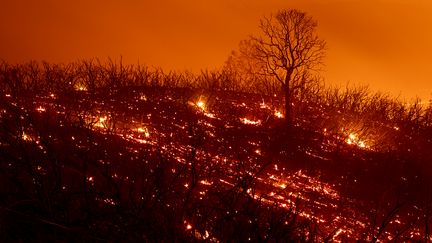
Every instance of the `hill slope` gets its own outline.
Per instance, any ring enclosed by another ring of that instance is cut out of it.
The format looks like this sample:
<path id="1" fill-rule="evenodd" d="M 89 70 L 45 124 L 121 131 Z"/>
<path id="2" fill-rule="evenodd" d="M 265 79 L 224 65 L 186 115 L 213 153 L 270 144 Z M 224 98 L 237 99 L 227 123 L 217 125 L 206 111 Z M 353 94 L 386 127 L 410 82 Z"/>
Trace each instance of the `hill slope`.
<path id="1" fill-rule="evenodd" d="M 221 241 L 273 240 L 294 241 L 355 240 L 430 239 L 428 234 L 431 217 L 431 186 L 425 163 L 430 157 L 427 136 L 412 137 L 405 129 L 378 121 L 368 124 L 365 132 L 344 117 L 337 117 L 318 107 L 308 105 L 298 117 L 295 128 L 285 129 L 278 98 L 231 92 L 205 92 L 186 88 L 180 89 L 129 87 L 114 91 L 102 90 L 93 93 L 78 91 L 68 94 L 23 94 L 18 97 L 8 94 L 1 96 L 0 177 L 0 201 L 2 210 L 0 235 L 3 240 L 43 240 L 66 239 L 104 241 L 171 241 L 175 239 Z M 409 138 L 418 150 L 401 151 L 401 142 Z"/>

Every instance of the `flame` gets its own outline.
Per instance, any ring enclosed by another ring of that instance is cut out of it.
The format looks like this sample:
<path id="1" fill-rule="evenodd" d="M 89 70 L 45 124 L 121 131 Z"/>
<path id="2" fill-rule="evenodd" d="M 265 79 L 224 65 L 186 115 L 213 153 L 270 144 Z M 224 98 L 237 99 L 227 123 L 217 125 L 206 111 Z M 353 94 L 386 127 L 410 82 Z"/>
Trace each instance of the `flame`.
<path id="1" fill-rule="evenodd" d="M 199 110 L 205 113 L 207 108 L 206 105 L 206 104 L 201 97 L 196 101 L 189 101 L 188 104 L 195 107 Z"/>
<path id="2" fill-rule="evenodd" d="M 288 186 L 284 183 L 282 183 L 278 185 L 281 189 L 284 189 Z"/>
<path id="3" fill-rule="evenodd" d="M 79 84 L 75 86 L 75 90 L 80 91 L 87 91 L 87 87 L 86 87 L 83 85 Z"/>
<path id="4" fill-rule="evenodd" d="M 204 102 L 201 100 L 199 100 L 196 104 L 197 107 L 203 111 L 207 110 L 206 109 L 206 106 Z"/>
<path id="5" fill-rule="evenodd" d="M 22 134 L 22 139 L 25 141 L 32 141 L 33 139 L 28 135 L 24 132 Z"/>
<path id="6" fill-rule="evenodd" d="M 278 118 L 283 118 L 284 117 L 282 113 L 279 111 L 275 111 L 274 115 Z"/>
<path id="7" fill-rule="evenodd" d="M 137 130 L 138 133 L 144 133 L 145 137 L 149 137 L 150 135 L 150 134 L 147 128 L 146 127 L 142 128 L 144 127 L 138 127 Z"/>
<path id="8" fill-rule="evenodd" d="M 103 116 L 105 117 L 100 117 L 99 120 L 95 125 L 96 127 L 105 128 L 106 126 L 106 124 L 105 124 L 107 120 L 107 116 Z"/>
<path id="9" fill-rule="evenodd" d="M 263 109 L 267 109 L 270 107 L 266 105 L 264 101 L 261 103 L 260 104 L 260 108 Z"/>
<path id="10" fill-rule="evenodd" d="M 200 101 L 197 102 L 197 106 L 203 109 L 205 108 L 205 103 L 204 102 L 200 100 Z"/>
<path id="11" fill-rule="evenodd" d="M 346 138 L 346 143 L 349 145 L 355 145 L 361 148 L 368 148 L 365 141 L 361 140 L 355 133 L 350 133 L 348 136 L 347 140 Z"/>

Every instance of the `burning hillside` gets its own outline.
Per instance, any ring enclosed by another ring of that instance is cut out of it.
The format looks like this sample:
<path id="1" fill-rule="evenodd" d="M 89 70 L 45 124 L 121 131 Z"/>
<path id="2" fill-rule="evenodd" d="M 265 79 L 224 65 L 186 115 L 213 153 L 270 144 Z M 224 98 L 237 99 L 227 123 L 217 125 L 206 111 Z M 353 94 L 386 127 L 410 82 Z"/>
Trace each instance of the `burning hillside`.
<path id="1" fill-rule="evenodd" d="M 388 240 L 420 240 L 428 237 L 428 226 L 430 219 L 430 198 L 426 197 L 428 180 L 418 172 L 422 166 L 410 161 L 420 154 L 399 150 L 402 142 L 413 137 L 398 126 L 380 121 L 371 121 L 367 124 L 359 125 L 359 121 L 336 112 L 339 117 L 330 114 L 325 107 L 304 103 L 303 111 L 291 129 L 285 128 L 279 97 L 230 92 L 210 93 L 188 88 L 124 88 L 113 91 L 103 90 L 92 93 L 81 87 L 70 94 L 54 93 L 21 95 L 5 94 L 1 97 L 1 177 L 2 237 L 7 240 L 18 239 L 23 234 L 43 239 L 71 238 L 77 231 L 82 235 L 76 240 L 121 241 L 160 240 L 167 241 L 175 239 L 215 241 L 236 240 L 240 241 L 283 240 L 307 241 Z"/>

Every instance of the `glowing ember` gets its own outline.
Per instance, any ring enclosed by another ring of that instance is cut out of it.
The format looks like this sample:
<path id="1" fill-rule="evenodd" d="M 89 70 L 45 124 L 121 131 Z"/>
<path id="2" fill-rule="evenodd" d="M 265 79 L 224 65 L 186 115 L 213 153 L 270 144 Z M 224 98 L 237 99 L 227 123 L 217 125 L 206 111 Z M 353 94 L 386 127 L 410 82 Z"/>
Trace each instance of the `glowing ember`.
<path id="1" fill-rule="evenodd" d="M 143 139 L 134 139 L 134 141 L 135 141 L 142 144 L 146 144 L 149 142 L 147 140 Z"/>
<path id="2" fill-rule="evenodd" d="M 36 109 L 36 110 L 41 113 L 46 111 L 46 109 L 44 107 L 40 106 Z"/>
<path id="3" fill-rule="evenodd" d="M 116 205 L 116 204 L 113 199 L 107 198 L 103 200 L 104 203 L 112 205 Z"/>
<path id="4" fill-rule="evenodd" d="M 241 118 L 241 120 L 240 118 L 241 122 L 247 125 L 260 125 L 261 123 L 261 121 L 259 120 L 253 121 L 255 120 L 250 120 L 247 118 Z"/>
<path id="5" fill-rule="evenodd" d="M 212 113 L 205 112 L 204 115 L 208 117 L 213 119 L 217 117 Z"/>
<path id="6" fill-rule="evenodd" d="M 204 185 L 209 185 L 207 186 L 212 185 L 212 183 L 206 180 L 201 180 L 200 183 Z"/>
<path id="7" fill-rule="evenodd" d="M 340 234 L 344 232 L 344 230 L 342 229 L 340 229 L 334 234 L 333 239 L 333 240 L 337 238 Z"/>

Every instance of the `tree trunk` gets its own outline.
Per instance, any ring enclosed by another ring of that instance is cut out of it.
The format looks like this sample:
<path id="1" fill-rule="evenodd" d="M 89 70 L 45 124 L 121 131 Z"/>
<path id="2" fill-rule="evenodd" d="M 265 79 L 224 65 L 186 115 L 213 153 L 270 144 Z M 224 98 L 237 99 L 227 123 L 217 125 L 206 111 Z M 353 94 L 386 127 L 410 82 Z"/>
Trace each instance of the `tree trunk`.
<path id="1" fill-rule="evenodd" d="M 287 127 L 287 128 L 291 128 L 293 124 L 292 104 L 292 91 L 290 86 L 292 74 L 293 74 L 293 70 L 291 69 L 287 69 L 286 72 L 285 80 L 284 81 L 283 88 L 285 100 L 285 119 Z"/>
<path id="2" fill-rule="evenodd" d="M 289 128 L 293 125 L 292 108 L 291 102 L 292 104 L 291 96 L 291 92 L 290 88 L 288 84 L 285 84 L 284 88 L 285 104 L 285 120 L 288 128 Z"/>

